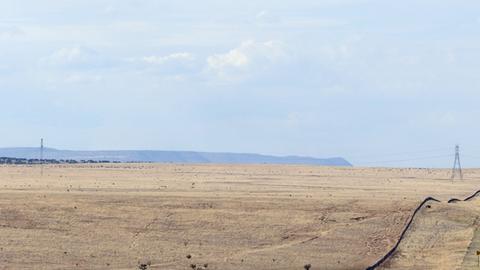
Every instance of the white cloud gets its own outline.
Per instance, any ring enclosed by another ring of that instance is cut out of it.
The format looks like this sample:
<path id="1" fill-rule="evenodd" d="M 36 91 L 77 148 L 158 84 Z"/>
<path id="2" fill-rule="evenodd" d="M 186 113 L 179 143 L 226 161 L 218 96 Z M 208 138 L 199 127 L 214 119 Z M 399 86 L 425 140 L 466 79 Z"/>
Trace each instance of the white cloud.
<path id="1" fill-rule="evenodd" d="M 108 61 L 102 56 L 94 50 L 86 47 L 77 46 L 77 47 L 62 48 L 56 51 L 49 56 L 41 59 L 41 64 L 45 64 L 51 66 L 67 67 L 76 68 L 94 68 L 106 65 Z"/>
<path id="2" fill-rule="evenodd" d="M 208 57 L 207 61 L 209 68 L 215 70 L 220 71 L 225 68 L 229 67 L 233 67 L 240 68 L 248 65 L 250 60 L 248 55 L 240 49 L 234 49 L 225 54 L 220 54 Z"/>
<path id="3" fill-rule="evenodd" d="M 145 74 L 147 73 L 156 77 L 157 78 L 162 78 L 169 81 L 184 81 L 188 78 L 192 77 L 194 74 L 198 73 L 201 67 L 199 67 L 195 58 L 191 53 L 185 52 L 178 52 L 166 55 L 153 55 L 140 57 L 128 58 L 123 60 L 128 64 L 130 69 L 135 69 L 141 73 Z"/>
<path id="4" fill-rule="evenodd" d="M 91 52 L 79 47 L 75 47 L 73 48 L 63 48 L 55 52 L 51 57 L 52 60 L 58 62 L 70 62 L 82 60 L 90 56 Z"/>
<path id="5" fill-rule="evenodd" d="M 258 42 L 251 40 L 242 42 L 240 46 L 229 51 L 229 52 L 222 54 L 217 54 L 207 57 L 207 70 L 212 73 L 222 78 L 226 79 L 239 78 L 239 76 L 249 75 L 246 73 L 268 69 L 287 57 L 286 51 L 282 43 L 277 41 Z"/>
<path id="6" fill-rule="evenodd" d="M 260 11 L 262 12 L 257 13 L 256 18 L 257 23 L 264 24 L 276 24 L 280 23 L 281 19 L 270 12 L 266 10 Z"/>
<path id="7" fill-rule="evenodd" d="M 64 81 L 65 83 L 76 84 L 83 84 L 96 83 L 102 81 L 103 77 L 99 75 L 89 75 L 77 73 L 73 73 L 65 77 Z"/>
<path id="8" fill-rule="evenodd" d="M 61 88 L 63 92 L 66 89 L 63 87 L 69 87 L 77 85 L 92 85 L 97 84 L 105 80 L 103 74 L 98 74 L 97 72 L 79 71 L 52 72 L 48 70 L 37 77 L 38 80 L 48 86 L 50 90 Z"/>
<path id="9" fill-rule="evenodd" d="M 170 62 L 187 62 L 195 60 L 192 54 L 184 52 L 179 52 L 181 53 L 174 53 L 169 55 L 163 56 L 150 56 L 142 57 L 140 60 L 145 63 L 150 64 L 164 64 Z"/>
<path id="10" fill-rule="evenodd" d="M 342 41 L 330 44 L 324 44 L 318 47 L 317 52 L 325 60 L 329 60 L 335 62 L 340 62 L 344 61 L 351 60 L 351 58 L 355 56 L 355 52 L 359 46 L 361 46 L 362 40 L 363 42 L 363 37 L 360 35 L 355 34 L 355 35 L 350 36 L 343 40 Z"/>

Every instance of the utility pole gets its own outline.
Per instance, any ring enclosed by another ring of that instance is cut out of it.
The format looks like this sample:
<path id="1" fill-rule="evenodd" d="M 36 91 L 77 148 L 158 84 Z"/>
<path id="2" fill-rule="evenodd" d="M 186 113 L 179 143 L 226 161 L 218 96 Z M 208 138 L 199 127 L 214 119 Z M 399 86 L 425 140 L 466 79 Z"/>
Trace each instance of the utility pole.
<path id="1" fill-rule="evenodd" d="M 453 180 L 457 175 L 462 181 L 463 179 L 463 174 L 460 161 L 460 149 L 459 145 L 456 145 L 455 148 L 455 157 L 454 164 L 453 166 L 451 179 Z"/>
<path id="2" fill-rule="evenodd" d="M 43 138 L 41 138 L 40 151 L 40 160 L 41 172 L 41 176 L 43 176 L 43 175 L 44 167 L 43 169 L 44 163 L 44 142 Z"/>

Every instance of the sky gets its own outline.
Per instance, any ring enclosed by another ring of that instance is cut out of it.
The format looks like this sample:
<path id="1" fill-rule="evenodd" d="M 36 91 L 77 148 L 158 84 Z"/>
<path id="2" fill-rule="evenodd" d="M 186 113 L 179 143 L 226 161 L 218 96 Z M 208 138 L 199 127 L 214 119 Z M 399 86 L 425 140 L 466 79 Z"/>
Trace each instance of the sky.
<path id="1" fill-rule="evenodd" d="M 450 167 L 453 163 L 454 145 L 460 144 L 465 167 L 480 167 L 479 119 L 480 115 L 480 1 L 421 0 L 389 1 L 381 0 L 285 0 L 245 1 L 217 0 L 191 1 L 137 0 L 1 0 L 0 5 L 0 97 L 1 147 L 36 146 L 42 136 L 49 147 L 80 150 L 111 149 L 181 150 L 298 155 L 317 157 L 344 157 L 358 166 L 397 166 Z"/>

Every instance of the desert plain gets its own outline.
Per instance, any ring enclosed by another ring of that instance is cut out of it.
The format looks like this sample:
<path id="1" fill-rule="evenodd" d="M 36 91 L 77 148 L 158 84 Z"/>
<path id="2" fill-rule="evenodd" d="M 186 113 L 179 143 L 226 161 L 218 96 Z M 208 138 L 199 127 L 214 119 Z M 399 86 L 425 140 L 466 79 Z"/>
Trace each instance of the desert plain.
<path id="1" fill-rule="evenodd" d="M 378 269 L 478 269 L 476 253 L 480 240 L 479 224 L 480 200 L 474 199 L 467 202 L 446 203 L 451 198 L 463 199 L 480 189 L 480 170 L 464 170 L 464 180 L 450 179 L 450 170 L 436 169 L 366 168 L 272 165 L 93 164 L 76 165 L 48 165 L 43 168 L 43 176 L 39 166 L 16 166 L 6 165 L 0 167 L 0 269 L 257 269 L 304 269 L 304 265 L 311 265 L 311 269 L 365 269 L 381 258 L 394 246 L 416 207 L 427 197 L 432 196 L 439 200 L 430 202 L 421 209 L 393 255 Z"/>

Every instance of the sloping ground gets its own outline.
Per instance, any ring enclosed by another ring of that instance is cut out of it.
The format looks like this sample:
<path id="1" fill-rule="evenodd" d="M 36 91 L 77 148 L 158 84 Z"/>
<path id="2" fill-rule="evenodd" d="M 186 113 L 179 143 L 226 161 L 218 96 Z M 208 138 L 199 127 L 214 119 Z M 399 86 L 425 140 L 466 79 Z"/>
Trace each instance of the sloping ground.
<path id="1" fill-rule="evenodd" d="M 480 216 L 477 220 L 474 236 L 469 246 L 466 254 L 463 261 L 462 265 L 460 269 L 464 270 L 475 269 L 480 269 L 479 258 L 478 254 L 477 256 L 477 251 L 480 251 L 480 229 L 479 222 Z M 480 207 L 480 202 L 477 198 L 474 202 L 477 206 L 478 207 Z"/>
<path id="2" fill-rule="evenodd" d="M 480 212 L 480 205 L 476 199 L 472 201 L 451 203 L 441 202 L 429 202 L 422 207 L 416 216 L 409 230 L 408 230 L 393 256 L 377 269 L 449 269 L 474 269 L 469 267 L 472 265 L 472 254 L 476 252 L 475 247 L 471 244 L 473 239 L 478 238 L 478 236 L 474 237 L 478 225 Z M 466 260 L 464 263 L 464 256 Z"/>

